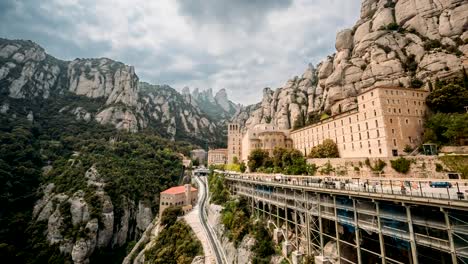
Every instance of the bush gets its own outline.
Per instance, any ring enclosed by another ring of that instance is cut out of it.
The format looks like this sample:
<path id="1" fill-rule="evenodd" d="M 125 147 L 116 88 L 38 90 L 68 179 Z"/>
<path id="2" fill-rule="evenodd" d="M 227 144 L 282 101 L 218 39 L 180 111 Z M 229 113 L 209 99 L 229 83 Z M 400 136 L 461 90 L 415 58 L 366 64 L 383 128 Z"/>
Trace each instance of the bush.
<path id="1" fill-rule="evenodd" d="M 333 172 L 335 171 L 335 170 L 331 164 L 329 163 L 331 162 L 327 162 L 319 171 L 322 175 L 329 175 Z"/>
<path id="2" fill-rule="evenodd" d="M 442 165 L 438 163 L 436 163 L 435 166 L 436 172 L 442 172 L 444 170 Z"/>
<path id="3" fill-rule="evenodd" d="M 248 166 L 251 172 L 256 172 L 258 168 L 259 168 L 265 164 L 269 158 L 269 153 L 261 149 L 254 149 L 250 154 L 248 157 Z"/>
<path id="4" fill-rule="evenodd" d="M 400 26 L 396 23 L 395 22 L 388 24 L 386 27 L 387 30 L 395 31 L 399 30 Z"/>
<path id="5" fill-rule="evenodd" d="M 431 40 L 429 39 L 425 41 L 423 46 L 426 51 L 427 51 L 438 48 L 442 47 L 442 45 L 440 41 L 438 40 Z"/>
<path id="6" fill-rule="evenodd" d="M 411 164 L 411 161 L 406 159 L 402 157 L 399 158 L 391 161 L 391 167 L 397 172 L 405 174 L 409 172 Z"/>
<path id="7" fill-rule="evenodd" d="M 371 163 L 369 159 L 370 158 L 366 158 L 365 163 L 373 172 L 380 172 L 385 168 L 387 164 L 383 161 L 380 159 L 379 159 L 372 164 Z"/>
<path id="8" fill-rule="evenodd" d="M 312 148 L 311 152 L 309 153 L 309 157 L 312 158 L 337 158 L 339 157 L 339 153 L 338 148 L 336 144 L 333 140 L 329 139 L 325 139 L 322 144 L 320 144 Z"/>
<path id="9" fill-rule="evenodd" d="M 457 112 L 461 113 L 465 111 L 464 107 L 468 105 L 468 88 L 462 86 L 462 85 L 454 83 L 450 83 L 439 88 L 434 89 L 434 91 L 429 94 L 426 100 L 427 105 L 433 112 L 453 113 Z"/>
<path id="10" fill-rule="evenodd" d="M 183 214 L 182 207 L 178 206 L 172 206 L 165 209 L 162 214 L 161 217 L 160 221 L 161 225 L 165 225 L 170 226 L 174 224 L 177 220 L 177 218 Z"/>
<path id="11" fill-rule="evenodd" d="M 414 149 L 409 145 L 407 145 L 405 146 L 403 151 L 406 153 L 411 153 Z"/>
<path id="12" fill-rule="evenodd" d="M 421 88 L 424 84 L 421 80 L 414 78 L 411 80 L 411 84 L 412 88 Z"/>

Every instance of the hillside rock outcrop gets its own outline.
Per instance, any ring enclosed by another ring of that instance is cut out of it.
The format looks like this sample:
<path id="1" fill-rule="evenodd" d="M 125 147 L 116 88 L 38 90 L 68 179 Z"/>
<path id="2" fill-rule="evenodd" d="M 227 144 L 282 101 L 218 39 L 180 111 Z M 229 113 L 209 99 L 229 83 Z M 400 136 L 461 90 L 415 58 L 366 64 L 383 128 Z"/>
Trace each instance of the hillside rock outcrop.
<path id="1" fill-rule="evenodd" d="M 92 186 L 91 191 L 78 190 L 70 196 L 64 193 L 56 193 L 54 183 L 42 187 L 42 198 L 37 201 L 33 211 L 34 221 L 39 222 L 43 221 L 47 222 L 46 237 L 49 244 L 56 244 L 62 253 L 70 255 L 75 264 L 89 263 L 89 258 L 95 250 L 111 247 L 119 247 L 131 240 L 138 238 L 154 219 L 152 209 L 140 201 L 137 209 L 135 211 L 135 202 L 122 196 L 121 208 L 115 208 L 110 196 L 104 191 L 105 181 L 101 178 L 97 169 L 93 166 L 86 171 L 84 176 L 87 181 L 87 186 Z M 116 209 L 123 213 L 116 216 Z M 131 226 L 131 223 L 136 223 L 136 228 Z"/>
<path id="2" fill-rule="evenodd" d="M 168 85 L 152 85 L 145 83 L 140 83 L 133 67 L 107 58 L 91 59 L 76 59 L 72 61 L 61 61 L 47 54 L 42 47 L 30 41 L 0 39 L 0 93 L 9 95 L 0 99 L 0 113 L 5 114 L 9 111 L 9 99 L 21 99 L 36 103 L 40 103 L 48 99 L 55 104 L 60 104 L 59 113 L 72 115 L 78 120 L 86 122 L 95 121 L 101 124 L 110 124 L 118 129 L 134 132 L 149 128 L 154 129 L 163 136 L 174 139 L 193 140 L 196 144 L 202 138 L 208 139 L 208 143 L 222 141 L 225 136 L 225 122 L 234 115 L 238 107 L 227 98 L 226 90 L 222 89 L 213 97 L 211 89 L 191 94 L 189 90 L 182 95 Z M 33 118 L 31 113 L 31 123 Z"/>
<path id="3" fill-rule="evenodd" d="M 420 0 L 362 0 L 360 18 L 352 28 L 339 31 L 336 37 L 336 53 L 327 57 L 315 67 L 309 66 L 301 78 L 295 77 L 279 88 L 264 93 L 262 103 L 243 108 L 232 120 L 247 127 L 262 123 L 272 122 L 282 128 L 292 128 L 296 119 L 304 114 L 307 119 L 316 117 L 325 112 L 333 115 L 356 107 L 355 96 L 364 90 L 376 86 L 413 87 L 421 83 L 424 84 L 453 76 L 459 73 L 463 67 L 468 68 L 468 2 L 461 0 L 446 0 L 440 1 Z M 307 100 L 303 100 L 305 93 Z"/>

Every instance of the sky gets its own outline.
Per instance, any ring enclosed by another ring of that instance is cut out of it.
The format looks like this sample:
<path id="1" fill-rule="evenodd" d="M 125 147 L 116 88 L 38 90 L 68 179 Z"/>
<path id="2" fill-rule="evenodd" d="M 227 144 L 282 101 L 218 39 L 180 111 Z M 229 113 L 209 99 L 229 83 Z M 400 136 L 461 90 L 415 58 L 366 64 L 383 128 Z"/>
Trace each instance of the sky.
<path id="1" fill-rule="evenodd" d="M 352 27 L 359 17 L 360 0 L 146 0 L 0 0 L 0 37 L 12 39 L 28 39 L 40 44 L 50 55 L 63 59 L 107 57 L 134 66 L 140 80 L 156 84 L 167 84 L 179 90 L 186 86 L 203 90 L 211 87 L 214 91 L 225 88 L 231 101 L 245 105 L 260 102 L 264 87 L 278 88 L 284 85 L 288 79 L 302 74 L 310 63 L 315 65 L 335 51 L 335 39 L 337 31 Z"/>

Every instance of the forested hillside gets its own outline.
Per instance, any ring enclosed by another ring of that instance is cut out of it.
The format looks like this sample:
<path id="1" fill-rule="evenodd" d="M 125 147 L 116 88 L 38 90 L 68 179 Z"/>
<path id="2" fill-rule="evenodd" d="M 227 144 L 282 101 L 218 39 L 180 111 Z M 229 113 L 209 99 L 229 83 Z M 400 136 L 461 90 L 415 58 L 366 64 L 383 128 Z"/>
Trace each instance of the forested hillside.
<path id="1" fill-rule="evenodd" d="M 126 252 L 126 247 L 141 234 L 158 210 L 158 195 L 160 191 L 177 183 L 183 172 L 181 161 L 177 153 L 188 153 L 191 145 L 183 143 L 174 143 L 148 132 L 142 132 L 137 134 L 118 131 L 113 127 L 101 125 L 92 120 L 84 122 L 67 113 L 58 111 L 64 102 L 51 98 L 38 104 L 22 100 L 10 100 L 8 115 L 0 113 L 0 204 L 0 258 L 7 263 L 69 263 L 73 261 L 90 259 L 91 263 L 97 263 L 104 259 L 120 262 Z M 71 104 L 80 103 L 80 95 L 67 98 Z M 90 110 L 94 101 L 87 99 Z"/>

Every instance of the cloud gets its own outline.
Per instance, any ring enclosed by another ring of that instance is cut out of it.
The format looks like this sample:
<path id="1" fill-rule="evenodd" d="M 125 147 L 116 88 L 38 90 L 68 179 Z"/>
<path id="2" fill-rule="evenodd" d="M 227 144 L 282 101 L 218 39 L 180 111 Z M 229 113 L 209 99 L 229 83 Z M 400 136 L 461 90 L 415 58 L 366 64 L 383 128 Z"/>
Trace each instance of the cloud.
<path id="1" fill-rule="evenodd" d="M 0 37 L 30 39 L 42 45 L 48 53 L 62 59 L 72 60 L 77 57 L 108 57 L 134 66 L 141 80 L 159 84 L 168 84 L 180 90 L 185 86 L 203 89 L 212 88 L 216 91 L 224 87 L 234 102 L 255 103 L 261 100 L 262 89 L 267 86 L 273 88 L 280 87 L 291 77 L 302 74 L 310 61 L 314 64 L 333 52 L 336 32 L 346 27 L 352 26 L 357 18 L 360 5 L 358 0 L 236 0 L 161 0 L 157 1 L 137 0 L 46 0 L 42 1 L 26 0 L 21 1 L 3 0 L 0 4 Z"/>

